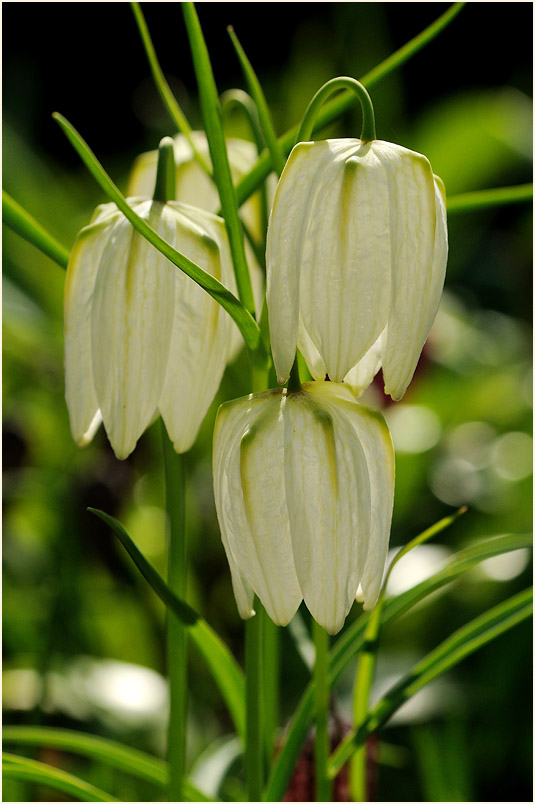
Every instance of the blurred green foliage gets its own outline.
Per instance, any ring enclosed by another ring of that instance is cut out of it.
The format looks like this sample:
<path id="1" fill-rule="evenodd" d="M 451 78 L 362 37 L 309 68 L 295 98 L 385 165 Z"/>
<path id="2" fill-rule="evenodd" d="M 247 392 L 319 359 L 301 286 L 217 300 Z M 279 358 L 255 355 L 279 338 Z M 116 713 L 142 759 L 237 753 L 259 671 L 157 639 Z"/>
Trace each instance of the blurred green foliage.
<path id="1" fill-rule="evenodd" d="M 101 430 L 88 448 L 79 451 L 71 441 L 63 393 L 62 354 L 62 300 L 64 275 L 61 269 L 4 226 L 4 362 L 4 722 L 66 726 L 105 735 L 161 755 L 165 749 L 164 611 L 105 526 L 85 511 L 90 505 L 119 518 L 157 570 L 165 572 L 163 486 L 158 427 L 149 429 L 128 461 L 117 462 Z M 384 407 L 397 445 L 397 480 L 392 545 L 397 547 L 458 505 L 467 503 L 470 511 L 439 538 L 447 552 L 478 538 L 531 529 L 531 210 L 527 205 L 458 214 L 450 220 L 450 258 L 443 305 L 412 385 L 402 403 L 388 407 L 377 383 L 367 394 L 371 403 Z M 152 85 L 127 4 L 48 4 L 27 15 L 22 3 L 3 6 L 6 29 L 24 20 L 26 41 L 7 45 L 4 69 L 3 186 L 68 248 L 101 197 L 47 116 L 57 109 L 71 119 L 104 160 L 113 178 L 124 188 L 131 158 L 171 132 Z M 379 136 L 426 153 L 450 193 L 529 181 L 531 174 L 531 59 L 512 34 L 526 38 L 527 5 L 506 4 L 470 4 L 439 39 L 373 91 Z M 401 713 L 385 731 L 376 795 L 378 800 L 520 801 L 530 798 L 530 629 L 524 624 L 483 649 L 433 685 L 412 712 Z M 279 49 L 257 45 L 262 32 L 250 14 L 253 5 L 270 30 L 284 26 L 281 4 L 224 4 L 198 6 L 221 91 L 242 84 L 223 26 L 232 22 L 263 84 L 279 134 L 296 122 L 319 84 L 337 74 L 361 75 L 444 11 L 443 4 L 372 3 L 284 4 L 287 22 Z M 216 520 L 211 485 L 211 435 L 216 408 L 221 401 L 250 392 L 244 354 L 229 368 L 195 445 L 188 456 L 188 535 L 191 566 L 189 600 L 243 659 L 243 628 L 236 611 Z M 527 555 L 468 574 L 382 633 L 377 683 L 378 691 L 458 626 L 525 586 L 530 576 Z M 148 4 L 147 19 L 163 64 L 192 122 L 200 121 L 181 17 L 167 4 Z M 192 653 L 189 752 L 192 762 L 232 728 L 227 714 L 204 664 Z M 44 749 L 36 755 L 128 800 L 153 800 L 157 790 L 91 762 Z M 291 714 L 309 674 L 288 632 L 282 636 L 281 728 Z M 84 14 L 88 28 L 75 48 L 67 41 L 60 71 L 53 27 L 61 15 Z M 49 792 L 6 781 L 3 797 L 13 800 L 42 800 Z M 101 66 L 94 65 L 96 86 L 89 80 L 87 58 L 99 34 L 108 57 L 105 81 Z M 345 674 L 335 695 L 342 716 L 349 716 L 353 668 Z M 359 123 L 356 111 L 331 126 L 329 134 L 352 136 Z M 237 765 L 227 750 L 232 771 L 223 790 L 237 796 Z M 241 119 L 232 117 L 228 133 L 247 135 Z M 495 64 L 498 42 L 503 44 L 498 77 Z M 218 772 L 206 759 L 201 775 Z"/>

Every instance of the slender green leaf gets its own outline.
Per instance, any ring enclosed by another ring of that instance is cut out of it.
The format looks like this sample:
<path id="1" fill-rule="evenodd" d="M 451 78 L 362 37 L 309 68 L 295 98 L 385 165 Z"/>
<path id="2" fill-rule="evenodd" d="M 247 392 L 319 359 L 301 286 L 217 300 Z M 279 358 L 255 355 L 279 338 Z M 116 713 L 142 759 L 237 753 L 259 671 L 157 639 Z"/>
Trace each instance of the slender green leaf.
<path id="1" fill-rule="evenodd" d="M 248 347 L 253 350 L 263 346 L 260 337 L 260 330 L 253 317 L 230 291 L 216 279 L 171 246 L 151 227 L 131 209 L 124 197 L 100 164 L 87 144 L 70 123 L 60 114 L 54 112 L 53 116 L 101 188 L 118 207 L 138 232 L 144 236 L 148 241 L 173 263 L 211 295 L 233 318 L 240 330 Z"/>
<path id="2" fill-rule="evenodd" d="M 19 745 L 36 745 L 62 749 L 72 753 L 79 754 L 104 763 L 162 787 L 166 784 L 167 774 L 167 766 L 164 761 L 138 750 L 107 739 L 71 730 L 46 727 L 16 726 L 5 726 L 2 730 L 2 736 L 4 743 L 11 743 Z"/>
<path id="3" fill-rule="evenodd" d="M 2 217 L 4 222 L 14 231 L 37 248 L 64 269 L 68 268 L 69 252 L 51 235 L 31 215 L 6 192 L 2 189 Z"/>
<path id="4" fill-rule="evenodd" d="M 475 544 L 458 552 L 445 568 L 408 591 L 386 602 L 383 608 L 382 617 L 383 625 L 402 615 L 434 591 L 456 579 L 488 558 L 518 549 L 529 548 L 532 543 L 530 534 L 500 536 Z M 285 791 L 302 744 L 305 739 L 313 717 L 314 680 L 308 684 L 300 700 L 285 736 L 285 742 L 273 765 L 267 787 L 266 801 L 280 801 Z M 370 615 L 363 615 L 352 624 L 336 642 L 330 653 L 331 668 L 330 681 L 332 687 L 349 663 L 360 652 L 365 640 L 365 631 Z"/>
<path id="5" fill-rule="evenodd" d="M 430 43 L 457 15 L 466 3 L 455 3 L 434 22 L 403 46 L 358 80 L 368 88 L 381 80 L 408 60 L 426 45 Z M 239 205 L 243 204 L 270 172 L 271 166 L 271 158 L 269 153 L 264 153 L 250 171 L 241 180 L 237 186 L 236 191 Z M 317 131 L 329 124 L 357 102 L 357 98 L 351 91 L 345 91 L 325 105 L 317 119 L 314 130 Z M 278 139 L 285 155 L 289 154 L 295 142 L 299 126 L 297 124 Z"/>
<path id="6" fill-rule="evenodd" d="M 453 514 L 438 521 L 411 540 L 398 551 L 392 560 L 385 575 L 382 588 L 382 595 L 384 596 L 390 576 L 395 565 L 407 554 L 416 547 L 428 541 L 446 528 L 453 524 L 458 517 L 466 513 L 468 509 L 467 506 L 462 506 Z"/>
<path id="7" fill-rule="evenodd" d="M 245 254 L 244 237 L 238 211 L 236 192 L 233 184 L 228 160 L 219 99 L 209 55 L 194 4 L 190 2 L 182 2 L 182 8 L 190 44 L 200 97 L 201 108 L 213 166 L 215 180 L 220 197 L 222 213 L 226 223 L 235 272 L 239 298 L 246 309 L 254 316 L 255 308 L 250 277 Z"/>
<path id="8" fill-rule="evenodd" d="M 524 184 L 515 186 L 495 188 L 457 194 L 447 199 L 447 211 L 449 215 L 467 211 L 475 211 L 495 206 L 499 206 L 517 203 L 524 203 L 533 200 L 533 188 L 532 184 Z"/>
<path id="9" fill-rule="evenodd" d="M 227 29 L 235 49 L 251 94 L 256 106 L 263 136 L 267 145 L 271 158 L 273 168 L 280 177 L 285 164 L 285 154 L 276 136 L 271 115 L 263 90 L 251 64 L 233 28 L 230 25 Z"/>
<path id="10" fill-rule="evenodd" d="M 431 681 L 438 677 L 475 651 L 506 631 L 528 618 L 533 613 L 532 589 L 528 589 L 499 604 L 456 631 L 420 661 L 376 704 L 359 730 L 349 735 L 340 745 L 330 759 L 329 766 L 330 773 L 333 779 L 350 758 L 356 747 L 363 744 L 367 737 L 378 729 L 399 709 L 402 704 Z"/>
<path id="11" fill-rule="evenodd" d="M 203 155 L 199 152 L 191 135 L 192 130 L 187 119 L 172 92 L 161 68 L 146 23 L 140 4 L 132 1 L 131 6 L 147 57 L 154 81 L 164 104 L 170 116 L 177 128 L 186 138 L 198 163 L 208 175 L 212 174 L 211 167 Z"/>
<path id="12" fill-rule="evenodd" d="M 375 607 L 368 617 L 364 638 L 364 644 L 360 653 L 355 679 L 353 702 L 354 727 L 357 732 L 365 721 L 368 713 L 370 693 L 373 681 L 381 621 L 381 616 L 387 585 L 393 568 L 401 558 L 417 546 L 427 541 L 454 522 L 456 518 L 466 512 L 467 507 L 463 506 L 454 515 L 444 518 L 420 534 L 399 550 L 391 562 L 384 579 L 380 595 Z M 355 749 L 351 762 L 350 777 L 350 787 L 353 799 L 357 801 L 363 801 L 366 794 L 366 778 L 367 774 L 366 749 L 364 743 Z"/>
<path id="13" fill-rule="evenodd" d="M 81 801 L 90 801 L 113 802 L 120 800 L 67 772 L 49 765 L 30 759 L 7 753 L 2 753 L 2 771 L 4 778 L 9 778 L 46 785 L 52 788 L 63 792 Z"/>
<path id="14" fill-rule="evenodd" d="M 219 688 L 233 718 L 238 733 L 243 739 L 245 731 L 245 684 L 242 671 L 227 647 L 211 627 L 186 603 L 175 595 L 138 549 L 122 525 L 114 518 L 96 509 L 87 509 L 104 521 L 112 530 L 119 539 L 140 571 L 154 591 L 188 628 L 190 637 L 204 659 L 215 681 Z"/>
<path id="15" fill-rule="evenodd" d="M 1 730 L 4 744 L 43 746 L 61 749 L 67 752 L 87 757 L 163 788 L 167 785 L 168 765 L 162 760 L 143 752 L 108 739 L 71 730 L 49 727 L 15 726 L 6 726 Z M 191 782 L 185 779 L 182 793 L 188 801 L 211 801 L 214 799 L 205 797 Z"/>

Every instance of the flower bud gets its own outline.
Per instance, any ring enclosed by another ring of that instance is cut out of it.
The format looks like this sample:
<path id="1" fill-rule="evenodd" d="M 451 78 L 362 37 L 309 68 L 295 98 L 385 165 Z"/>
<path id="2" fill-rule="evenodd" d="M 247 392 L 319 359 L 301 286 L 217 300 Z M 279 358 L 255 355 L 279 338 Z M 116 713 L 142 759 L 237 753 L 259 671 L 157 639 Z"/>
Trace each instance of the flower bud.
<path id="1" fill-rule="evenodd" d="M 382 366 L 386 391 L 396 400 L 404 396 L 437 311 L 444 281 L 447 256 L 447 228 L 443 185 L 434 175 L 426 157 L 394 144 L 376 140 L 363 144 L 358 138 L 298 143 L 291 153 L 276 191 L 267 238 L 267 297 L 273 355 L 279 383 L 287 380 L 298 345 L 314 377 L 342 382 L 353 369 L 353 380 L 357 393 L 365 388 Z"/>
<path id="2" fill-rule="evenodd" d="M 242 618 L 251 617 L 255 592 L 276 624 L 287 625 L 303 599 L 315 619 L 332 635 L 340 630 L 357 594 L 368 609 L 374 606 L 379 594 L 388 546 L 394 487 L 394 454 L 389 431 L 381 414 L 356 403 L 348 389 L 336 383 L 314 382 L 304 384 L 300 392 L 288 393 L 286 389 L 269 390 L 226 403 L 219 408 L 214 435 L 213 471 L 216 506 L 223 542 L 231 570 L 236 601 Z"/>
<path id="3" fill-rule="evenodd" d="M 114 204 L 99 206 L 90 225 L 80 231 L 72 250 L 67 271 L 64 305 L 65 377 L 66 397 L 73 437 L 80 446 L 90 441 L 101 419 L 117 458 L 126 458 L 147 426 L 160 412 L 176 451 L 183 452 L 190 448 L 216 391 L 237 336 L 235 324 L 221 306 L 137 232 Z M 235 281 L 224 223 L 218 216 L 174 202 L 165 203 L 149 200 L 130 200 L 131 207 L 167 242 L 235 292 Z"/>

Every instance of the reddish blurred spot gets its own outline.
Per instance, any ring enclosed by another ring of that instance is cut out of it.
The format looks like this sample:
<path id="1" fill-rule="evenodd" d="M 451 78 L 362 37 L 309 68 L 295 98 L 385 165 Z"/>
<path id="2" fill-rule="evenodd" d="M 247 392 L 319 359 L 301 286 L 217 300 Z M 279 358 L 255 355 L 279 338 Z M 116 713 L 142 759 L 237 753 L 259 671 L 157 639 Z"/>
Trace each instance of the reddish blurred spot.
<path id="1" fill-rule="evenodd" d="M 311 731 L 304 744 L 296 765 L 283 801 L 288 802 L 312 802 L 316 800 L 315 781 L 314 737 Z M 367 801 L 373 801 L 375 796 L 377 781 L 377 764 L 378 740 L 376 735 L 372 735 L 366 743 L 367 755 Z M 334 781 L 332 793 L 332 802 L 351 802 L 349 786 L 349 763 L 340 772 Z M 336 715 L 331 713 L 330 729 L 331 745 L 331 754 L 351 729 L 349 724 Z"/>

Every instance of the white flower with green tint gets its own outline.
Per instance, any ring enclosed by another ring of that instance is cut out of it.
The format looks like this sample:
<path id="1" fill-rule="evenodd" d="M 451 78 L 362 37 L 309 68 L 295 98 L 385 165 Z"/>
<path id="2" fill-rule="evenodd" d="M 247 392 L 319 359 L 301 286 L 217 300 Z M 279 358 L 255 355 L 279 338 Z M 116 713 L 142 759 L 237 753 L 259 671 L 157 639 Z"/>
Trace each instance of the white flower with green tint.
<path id="1" fill-rule="evenodd" d="M 297 144 L 292 151 L 277 187 L 267 238 L 267 296 L 273 356 L 279 382 L 287 381 L 298 345 L 314 377 L 350 383 L 356 395 L 367 386 L 382 366 L 386 392 L 397 400 L 404 395 L 437 312 L 444 281 L 447 257 L 447 232 L 444 189 L 425 156 L 382 140 L 337 139 Z"/>
<path id="2" fill-rule="evenodd" d="M 215 213 L 220 209 L 220 199 L 216 185 L 195 158 L 193 150 L 185 135 L 181 134 L 174 137 L 174 152 L 176 177 L 175 200 Z M 155 150 L 140 155 L 134 163 L 128 183 L 127 196 L 132 196 L 151 197 L 154 187 L 159 152 Z M 233 181 L 236 184 L 253 166 L 258 158 L 257 149 L 252 142 L 236 138 L 228 138 L 226 142 L 229 164 Z M 261 217 L 260 194 L 256 192 L 242 207 L 243 219 L 254 237 L 260 239 L 263 224 Z M 204 132 L 191 132 L 191 137 L 197 151 L 211 165 L 207 138 Z"/>
<path id="3" fill-rule="evenodd" d="M 64 313 L 65 369 L 66 398 L 73 438 L 80 446 L 90 441 L 102 419 L 115 455 L 122 460 L 131 453 L 144 430 L 160 412 L 177 453 L 186 451 L 193 443 L 201 423 L 217 391 L 225 366 L 240 337 L 234 323 L 221 306 L 138 233 L 112 202 L 97 208 L 90 225 L 80 231 L 70 255 L 65 288 Z M 171 245 L 235 292 L 235 281 L 224 223 L 218 216 L 175 202 L 130 200 L 133 210 Z"/>
<path id="4" fill-rule="evenodd" d="M 279 625 L 287 625 L 303 599 L 314 618 L 332 635 L 340 630 L 357 594 L 367 610 L 375 605 L 379 593 L 388 546 L 394 487 L 394 456 L 390 434 L 381 414 L 356 403 L 347 387 L 329 382 L 306 382 L 298 393 L 277 389 L 254 394 L 221 405 L 215 425 L 213 466 L 215 499 L 223 541 L 231 571 L 236 600 L 241 617 L 250 617 L 253 613 L 253 597 L 256 592 L 271 618 Z"/>

